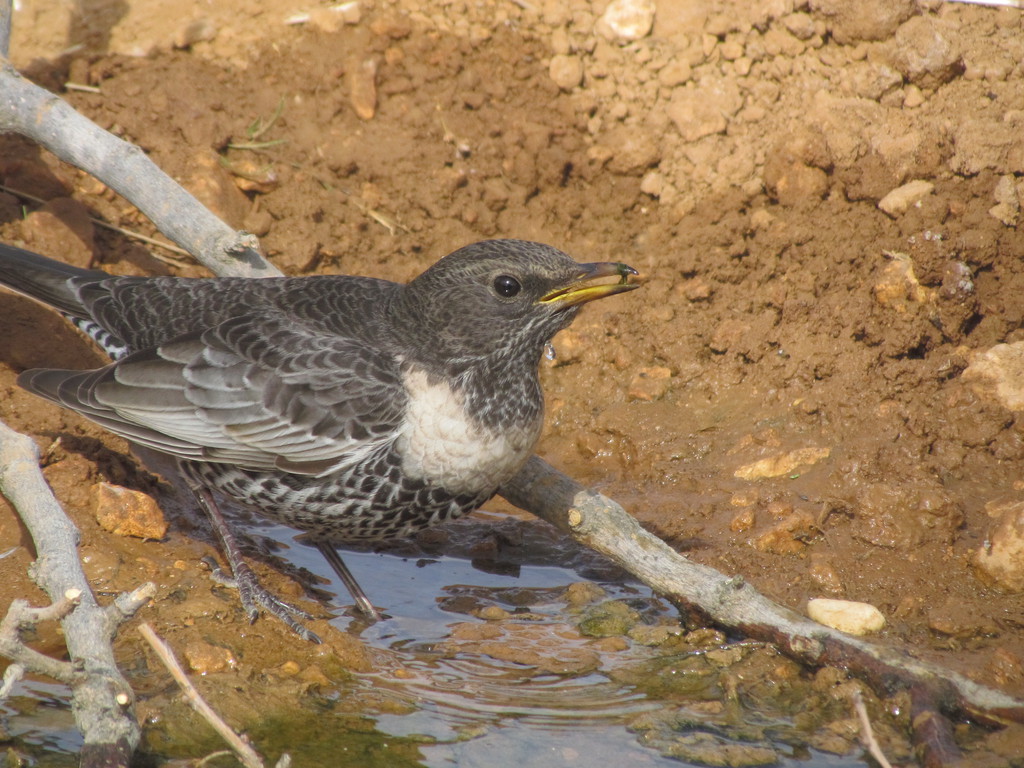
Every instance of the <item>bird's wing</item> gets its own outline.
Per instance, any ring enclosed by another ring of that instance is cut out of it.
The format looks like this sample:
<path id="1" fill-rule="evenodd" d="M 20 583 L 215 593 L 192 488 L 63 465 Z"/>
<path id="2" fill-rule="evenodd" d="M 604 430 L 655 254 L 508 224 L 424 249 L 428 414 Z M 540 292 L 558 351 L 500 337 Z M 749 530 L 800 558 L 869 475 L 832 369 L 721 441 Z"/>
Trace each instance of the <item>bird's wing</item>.
<path id="1" fill-rule="evenodd" d="M 227 463 L 253 469 L 276 469 L 299 474 L 324 475 L 360 459 L 387 442 L 401 422 L 408 399 L 396 361 L 364 341 L 310 330 L 284 316 L 240 316 L 200 333 L 189 334 L 155 348 L 135 353 L 103 368 L 86 372 L 40 370 L 26 372 L 19 381 L 28 389 L 72 409 L 129 440 L 181 458 Z"/>

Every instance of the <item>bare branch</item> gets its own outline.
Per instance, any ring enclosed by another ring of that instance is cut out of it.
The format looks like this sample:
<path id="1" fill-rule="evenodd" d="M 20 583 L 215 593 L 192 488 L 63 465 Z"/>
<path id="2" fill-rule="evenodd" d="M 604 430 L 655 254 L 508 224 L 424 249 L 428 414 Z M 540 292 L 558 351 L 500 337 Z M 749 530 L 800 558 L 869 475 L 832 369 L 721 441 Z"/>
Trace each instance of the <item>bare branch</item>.
<path id="1" fill-rule="evenodd" d="M 77 598 L 70 599 L 65 598 L 44 608 L 33 608 L 26 600 L 18 599 L 12 601 L 7 614 L 0 624 L 0 655 L 12 660 L 21 670 L 44 675 L 71 686 L 83 680 L 83 674 L 75 669 L 71 663 L 58 660 L 40 653 L 24 644 L 23 631 L 44 621 L 64 618 L 77 604 Z M 16 680 L 15 676 L 8 682 L 6 675 L 2 693 L 5 695 Z"/>
<path id="2" fill-rule="evenodd" d="M 9 695 L 15 684 L 21 680 L 27 670 L 24 665 L 17 662 L 12 662 L 7 668 L 4 673 L 2 681 L 0 684 L 0 703 Z"/>
<path id="3" fill-rule="evenodd" d="M 72 709 L 84 739 L 81 766 L 127 766 L 139 739 L 140 731 L 131 706 L 135 696 L 116 666 L 110 642 L 110 622 L 107 611 L 96 603 L 78 558 L 78 531 L 64 513 L 39 470 L 39 453 L 34 441 L 13 431 L 0 421 L 0 490 L 17 510 L 34 540 L 37 558 L 32 568 L 32 577 L 55 603 L 50 608 L 30 609 L 26 604 L 20 610 L 32 611 L 32 619 L 64 617 L 62 621 L 67 646 L 73 665 L 48 658 L 23 646 L 4 646 L 0 651 L 30 669 L 69 683 L 73 687 Z M 22 621 L 9 613 L 7 621 Z M 76 601 L 78 606 L 72 611 L 67 611 Z"/>
<path id="4" fill-rule="evenodd" d="M 123 593 L 117 596 L 112 604 L 105 608 L 108 627 L 108 636 L 112 638 L 120 626 L 135 615 L 139 609 L 148 603 L 156 595 L 156 586 L 149 581 L 129 593 Z"/>
<path id="5" fill-rule="evenodd" d="M 13 9 L 13 0 L 0 0 L 0 56 L 6 59 L 9 55 L 9 49 Z"/>
<path id="6" fill-rule="evenodd" d="M 80 114 L 60 98 L 25 79 L 7 62 L 0 63 L 0 131 L 15 132 L 32 139 L 62 159 L 101 180 L 128 200 L 151 219 L 166 236 L 188 251 L 216 274 L 256 277 L 280 275 L 279 271 L 260 256 L 257 239 L 253 235 L 233 231 L 154 164 L 139 147 L 120 140 Z"/>

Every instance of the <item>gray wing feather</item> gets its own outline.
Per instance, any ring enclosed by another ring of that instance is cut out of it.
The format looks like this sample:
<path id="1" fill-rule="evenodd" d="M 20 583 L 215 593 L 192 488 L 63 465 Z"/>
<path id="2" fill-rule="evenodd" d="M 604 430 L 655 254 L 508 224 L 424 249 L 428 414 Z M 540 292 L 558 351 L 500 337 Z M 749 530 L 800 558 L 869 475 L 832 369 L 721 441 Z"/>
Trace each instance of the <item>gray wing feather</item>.
<path id="1" fill-rule="evenodd" d="M 299 474 L 322 475 L 342 468 L 386 444 L 402 420 L 407 398 L 395 360 L 363 341 L 307 329 L 288 318 L 246 316 L 127 357 L 94 372 L 32 371 L 22 375 L 22 386 L 70 408 L 134 442 L 183 458 L 230 463 L 253 469 L 277 469 Z"/>

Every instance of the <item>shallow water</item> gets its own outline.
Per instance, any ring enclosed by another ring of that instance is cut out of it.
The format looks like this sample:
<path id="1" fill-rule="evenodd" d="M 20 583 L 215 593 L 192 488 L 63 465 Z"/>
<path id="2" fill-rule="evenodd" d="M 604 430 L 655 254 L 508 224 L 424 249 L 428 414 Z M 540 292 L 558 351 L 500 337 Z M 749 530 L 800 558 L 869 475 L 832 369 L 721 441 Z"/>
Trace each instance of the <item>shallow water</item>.
<path id="1" fill-rule="evenodd" d="M 628 726 L 640 713 L 657 710 L 664 705 L 631 685 L 615 682 L 607 673 L 617 665 L 627 666 L 656 653 L 643 648 L 602 656 L 602 669 L 579 675 L 540 674 L 523 665 L 476 654 L 445 655 L 435 648 L 449 637 L 453 622 L 473 619 L 464 612 L 481 605 L 497 605 L 510 611 L 525 611 L 553 628 L 568 622 L 563 594 L 568 585 L 581 581 L 579 573 L 564 567 L 523 564 L 513 573 L 491 573 L 474 566 L 470 560 L 454 557 L 426 560 L 360 552 L 343 552 L 346 563 L 389 617 L 384 622 L 361 629 L 359 636 L 374 647 L 401 652 L 403 669 L 413 676 L 399 680 L 387 675 L 367 676 L 378 689 L 417 706 L 411 714 L 378 715 L 375 728 L 386 734 L 439 742 L 419 746 L 423 766 L 567 765 L 662 766 L 697 765 L 664 756 L 640 745 Z M 647 620 L 674 617 L 675 611 L 640 583 L 601 583 L 609 599 L 621 599 L 641 609 Z M 868 765 L 865 760 L 808 750 L 791 760 L 783 757 L 780 763 L 811 767 Z M 299 546 L 290 549 L 288 559 L 325 578 L 333 576 L 314 548 Z M 348 605 L 348 596 L 340 582 L 331 580 L 340 605 Z M 792 745 L 776 744 L 781 756 L 794 752 Z M 334 621 L 340 627 L 349 626 L 353 620 L 344 615 Z M 285 529 L 268 534 L 282 541 Z M 571 558 L 571 553 L 561 551 L 556 559 Z"/>
<path id="2" fill-rule="evenodd" d="M 562 638 L 576 619 L 564 601 L 565 588 L 582 580 L 576 570 L 548 565 L 486 565 L 500 574 L 476 568 L 471 560 L 454 557 L 428 558 L 357 552 L 343 552 L 348 566 L 389 618 L 368 627 L 352 616 L 347 593 L 315 549 L 292 540 L 293 532 L 284 528 L 259 528 L 259 532 L 288 546 L 287 560 L 333 582 L 324 588 L 334 592 L 335 625 L 379 650 L 380 672 L 356 676 L 356 689 L 372 689 L 384 713 L 352 715 L 326 710 L 308 721 L 308 734 L 294 723 L 267 723 L 265 729 L 249 733 L 267 757 L 289 750 L 298 765 L 409 766 L 671 766 L 707 764 L 666 756 L 664 742 L 658 749 L 643 745 L 643 731 L 633 727 L 644 713 L 654 717 L 666 706 L 689 706 L 677 694 L 660 701 L 637 685 L 618 678 L 617 672 L 660 663 L 658 649 L 634 645 L 614 652 L 599 652 L 600 663 L 576 673 L 559 674 L 451 646 L 453 626 L 481 621 L 471 614 L 482 606 L 497 606 L 511 612 L 510 626 L 527 626 L 533 633 L 522 642 L 552 642 L 554 648 L 592 648 L 592 638 Z M 79 744 L 64 687 L 38 682 L 24 682 L 3 709 L 10 738 L 18 752 L 41 765 L 73 764 Z M 834 756 L 770 734 L 787 731 L 783 721 L 751 738 L 713 724 L 691 728 L 733 744 L 773 749 L 777 764 L 816 768 L 868 765 L 863 758 Z M 650 623 L 669 622 L 675 612 L 641 585 L 605 582 L 606 599 L 622 600 Z M 761 723 L 788 720 L 784 714 L 745 711 Z M 694 700 L 696 707 L 710 696 L 706 691 Z"/>

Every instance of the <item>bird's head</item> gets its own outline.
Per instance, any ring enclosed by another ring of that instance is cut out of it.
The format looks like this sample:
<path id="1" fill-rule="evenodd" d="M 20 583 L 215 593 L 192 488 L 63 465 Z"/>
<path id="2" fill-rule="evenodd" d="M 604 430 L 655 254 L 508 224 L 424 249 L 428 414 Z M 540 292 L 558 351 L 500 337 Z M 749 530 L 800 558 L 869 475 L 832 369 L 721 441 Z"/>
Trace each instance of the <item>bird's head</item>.
<path id="1" fill-rule="evenodd" d="M 485 360 L 539 360 L 543 347 L 558 331 L 570 325 L 582 304 L 639 287 L 628 280 L 637 271 L 622 263 L 578 263 L 561 251 L 543 244 L 518 240 L 494 240 L 475 243 L 447 255 L 404 287 L 396 308 L 400 321 L 415 345 L 430 345 L 429 354 L 463 365 Z"/>

